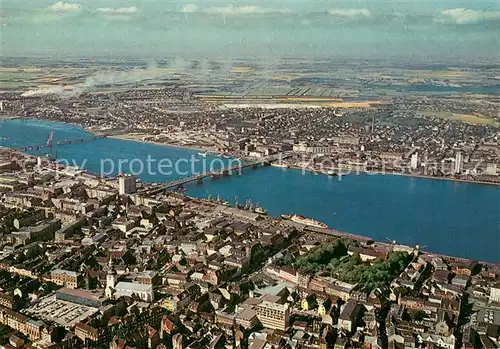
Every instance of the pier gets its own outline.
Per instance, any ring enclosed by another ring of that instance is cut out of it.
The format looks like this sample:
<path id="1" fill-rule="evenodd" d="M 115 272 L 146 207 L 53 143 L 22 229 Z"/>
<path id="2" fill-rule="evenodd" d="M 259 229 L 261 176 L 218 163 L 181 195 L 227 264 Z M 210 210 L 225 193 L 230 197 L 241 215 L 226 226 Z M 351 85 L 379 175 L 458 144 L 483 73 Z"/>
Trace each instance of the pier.
<path id="1" fill-rule="evenodd" d="M 275 155 L 243 163 L 204 173 L 172 181 L 160 186 L 160 187 L 150 190 L 145 191 L 144 194 L 153 195 L 159 193 L 165 190 L 174 190 L 183 188 L 184 185 L 195 182 L 202 185 L 204 179 L 207 178 L 218 179 L 218 178 L 230 176 L 234 174 L 242 175 L 245 168 L 256 168 L 264 166 L 268 166 L 273 162 L 279 161 L 291 157 L 292 153 L 281 153 Z"/>

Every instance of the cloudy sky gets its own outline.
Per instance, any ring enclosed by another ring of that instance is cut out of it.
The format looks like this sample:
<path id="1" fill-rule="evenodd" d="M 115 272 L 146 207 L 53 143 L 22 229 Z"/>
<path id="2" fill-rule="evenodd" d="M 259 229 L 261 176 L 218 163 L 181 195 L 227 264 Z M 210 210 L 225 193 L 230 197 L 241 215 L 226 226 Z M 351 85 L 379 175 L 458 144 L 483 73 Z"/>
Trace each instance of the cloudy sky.
<path id="1" fill-rule="evenodd" d="M 500 2 L 496 0 L 354 0 L 347 1 L 328 0 L 221 0 L 217 1 L 161 0 L 1 0 L 1 54 L 5 57 L 27 56 L 54 57 L 76 56 L 93 57 L 130 57 L 146 59 L 156 59 L 172 57 L 222 59 L 266 59 L 291 57 L 324 59 L 333 58 L 381 58 L 419 61 L 496 60 L 499 54 Z"/>

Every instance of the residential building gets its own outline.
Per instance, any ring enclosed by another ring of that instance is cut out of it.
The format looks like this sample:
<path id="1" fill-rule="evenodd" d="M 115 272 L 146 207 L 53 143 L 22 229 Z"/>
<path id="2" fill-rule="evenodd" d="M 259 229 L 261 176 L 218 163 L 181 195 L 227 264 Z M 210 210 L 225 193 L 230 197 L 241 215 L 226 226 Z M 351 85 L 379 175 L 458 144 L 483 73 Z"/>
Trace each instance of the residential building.
<path id="1" fill-rule="evenodd" d="M 0 292 L 0 305 L 7 308 L 13 309 L 15 304 L 14 299 L 14 297 L 10 295 L 8 295 L 2 292 Z"/>
<path id="2" fill-rule="evenodd" d="M 37 321 L 30 318 L 23 314 L 17 312 L 11 309 L 0 306 L 0 324 L 3 324 L 27 336 L 32 340 L 37 340 L 41 338 L 42 330 L 44 325 L 41 321 Z"/>
<path id="3" fill-rule="evenodd" d="M 351 299 L 344 305 L 338 321 L 338 326 L 339 330 L 343 330 L 351 334 L 356 327 L 358 322 L 361 318 L 363 314 L 363 306 L 355 301 Z"/>
<path id="4" fill-rule="evenodd" d="M 78 283 L 79 275 L 77 272 L 60 269 L 56 269 L 51 272 L 51 281 L 58 285 L 60 285 L 69 288 L 75 289 L 78 287 Z"/>
<path id="5" fill-rule="evenodd" d="M 99 339 L 99 331 L 95 328 L 87 324 L 83 323 L 80 322 L 75 325 L 75 335 L 79 338 L 86 343 L 89 341 L 93 342 L 97 342 Z"/>

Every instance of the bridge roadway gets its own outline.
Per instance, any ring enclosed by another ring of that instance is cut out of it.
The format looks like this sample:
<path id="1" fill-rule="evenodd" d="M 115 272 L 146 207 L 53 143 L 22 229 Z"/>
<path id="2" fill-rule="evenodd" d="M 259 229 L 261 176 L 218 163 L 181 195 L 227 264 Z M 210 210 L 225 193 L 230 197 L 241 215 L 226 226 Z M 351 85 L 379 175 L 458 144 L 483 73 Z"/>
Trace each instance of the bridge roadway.
<path id="1" fill-rule="evenodd" d="M 59 145 L 63 145 L 75 143 L 80 143 L 92 141 L 97 139 L 106 138 L 105 134 L 101 136 L 97 135 L 96 136 L 70 139 L 59 140 L 55 141 L 51 146 L 50 144 L 32 145 L 26 146 L 8 147 L 14 150 L 23 151 L 36 150 L 46 148 L 52 148 L 54 144 Z"/>
<path id="2" fill-rule="evenodd" d="M 157 188 L 151 190 L 147 190 L 146 193 L 150 195 L 158 193 L 165 190 L 169 190 L 183 187 L 183 185 L 193 182 L 201 183 L 203 179 L 208 177 L 215 178 L 230 176 L 234 173 L 241 175 L 244 168 L 263 166 L 266 166 L 273 162 L 291 157 L 292 153 L 281 153 L 279 154 L 248 162 L 242 163 L 228 167 L 184 178 L 169 182 Z"/>

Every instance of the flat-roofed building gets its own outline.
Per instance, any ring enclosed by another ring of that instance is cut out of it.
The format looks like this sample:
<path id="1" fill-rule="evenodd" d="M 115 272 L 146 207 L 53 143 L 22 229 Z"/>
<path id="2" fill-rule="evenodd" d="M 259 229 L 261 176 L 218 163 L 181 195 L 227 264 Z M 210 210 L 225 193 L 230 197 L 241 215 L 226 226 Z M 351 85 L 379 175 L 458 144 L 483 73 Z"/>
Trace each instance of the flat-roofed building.
<path id="1" fill-rule="evenodd" d="M 261 322 L 264 327 L 274 329 L 282 330 L 285 331 L 289 323 L 289 314 L 290 312 L 288 304 L 282 304 L 266 301 L 262 301 L 256 308 L 258 320 Z"/>
<path id="2" fill-rule="evenodd" d="M 256 310 L 251 307 L 246 307 L 236 315 L 235 320 L 236 324 L 240 325 L 246 329 L 250 329 L 257 325 L 259 322 Z"/>
<path id="3" fill-rule="evenodd" d="M 119 194 L 122 195 L 130 194 L 136 192 L 136 182 L 137 178 L 134 176 L 126 174 L 122 174 L 118 176 L 119 182 Z"/>
<path id="4" fill-rule="evenodd" d="M 104 297 L 103 292 L 91 292 L 82 290 L 65 288 L 62 288 L 56 291 L 56 299 L 62 300 L 90 307 L 98 308 L 102 306 L 106 298 Z"/>

